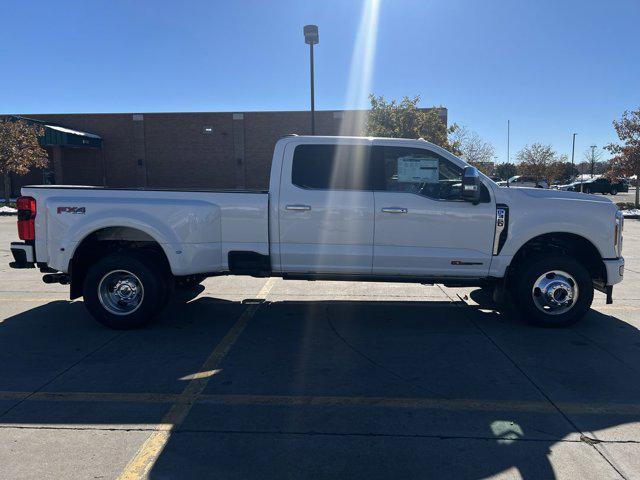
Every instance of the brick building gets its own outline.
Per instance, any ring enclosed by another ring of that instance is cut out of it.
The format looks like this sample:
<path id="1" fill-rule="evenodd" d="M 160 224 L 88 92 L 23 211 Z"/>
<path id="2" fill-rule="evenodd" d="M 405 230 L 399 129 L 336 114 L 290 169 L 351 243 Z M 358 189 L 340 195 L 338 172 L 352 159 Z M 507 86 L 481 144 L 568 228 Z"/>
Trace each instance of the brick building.
<path id="1" fill-rule="evenodd" d="M 212 112 L 121 114 L 28 114 L 20 116 L 46 124 L 45 146 L 50 159 L 49 169 L 34 171 L 24 177 L 12 176 L 12 194 L 16 197 L 22 185 L 47 183 L 91 185 L 104 185 L 108 187 L 223 189 L 267 189 L 271 159 L 274 143 L 285 134 L 310 134 L 310 115 L 308 111 L 284 111 L 280 112 Z M 316 134 L 321 135 L 358 135 L 353 116 L 366 114 L 362 111 L 317 111 L 316 116 Z M 438 110 L 446 125 L 448 112 L 443 108 Z"/>

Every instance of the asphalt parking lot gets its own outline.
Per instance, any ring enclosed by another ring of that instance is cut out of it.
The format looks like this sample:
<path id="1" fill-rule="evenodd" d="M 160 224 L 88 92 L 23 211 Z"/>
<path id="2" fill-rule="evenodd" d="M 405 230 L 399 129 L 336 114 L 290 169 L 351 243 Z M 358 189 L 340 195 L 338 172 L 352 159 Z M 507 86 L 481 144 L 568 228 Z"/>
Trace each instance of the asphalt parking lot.
<path id="1" fill-rule="evenodd" d="M 614 292 L 615 304 L 606 306 L 604 295 L 596 293 L 593 309 L 585 320 L 569 329 L 549 330 L 525 326 L 514 312 L 495 312 L 471 290 L 418 285 L 288 281 L 234 277 L 206 279 L 204 288 L 183 294 L 171 304 L 158 323 L 144 330 L 120 332 L 105 329 L 91 319 L 80 301 L 67 301 L 67 287 L 43 284 L 36 270 L 9 270 L 9 242 L 15 239 L 15 217 L 0 217 L 0 464 L 3 478 L 328 478 L 640 478 L 640 221 L 628 220 L 625 226 L 626 279 Z"/>
<path id="2" fill-rule="evenodd" d="M 615 203 L 619 203 L 624 202 L 631 203 L 635 201 L 635 187 L 630 187 L 628 192 L 621 192 L 614 195 L 608 195 L 608 198 Z"/>

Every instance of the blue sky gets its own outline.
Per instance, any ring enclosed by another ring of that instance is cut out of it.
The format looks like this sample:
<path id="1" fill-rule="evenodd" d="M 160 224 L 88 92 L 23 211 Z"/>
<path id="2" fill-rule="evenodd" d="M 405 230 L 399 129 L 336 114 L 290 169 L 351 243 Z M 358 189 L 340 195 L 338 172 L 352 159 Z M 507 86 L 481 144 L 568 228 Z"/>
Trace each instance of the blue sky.
<path id="1" fill-rule="evenodd" d="M 308 109 L 308 50 L 302 39 L 302 26 L 308 22 L 320 25 L 320 42 L 316 50 L 316 109 L 338 109 L 350 104 L 347 94 L 352 59 L 363 6 L 362 0 L 178 1 L 153 1 L 3 2 L 0 26 L 4 40 L 0 45 L 0 113 L 300 110 Z M 466 125 L 494 145 L 499 161 L 506 160 L 506 121 L 511 120 L 511 158 L 525 144 L 535 142 L 551 143 L 560 153 L 571 154 L 571 133 L 577 132 L 576 157 L 578 161 L 589 144 L 604 145 L 615 138 L 610 122 L 625 110 L 640 107 L 640 51 L 637 33 L 640 22 L 639 0 L 578 1 L 433 0 L 381 0 L 370 91 L 390 97 L 421 95 L 423 106 L 444 105 L 449 109 L 449 121 Z"/>

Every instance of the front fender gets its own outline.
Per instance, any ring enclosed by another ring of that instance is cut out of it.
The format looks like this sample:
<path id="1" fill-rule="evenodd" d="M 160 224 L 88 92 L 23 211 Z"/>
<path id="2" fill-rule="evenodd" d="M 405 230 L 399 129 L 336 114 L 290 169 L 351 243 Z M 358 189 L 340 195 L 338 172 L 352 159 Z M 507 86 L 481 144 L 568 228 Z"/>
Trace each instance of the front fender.
<path id="1" fill-rule="evenodd" d="M 604 248 L 604 244 L 608 239 L 596 234 L 582 226 L 576 225 L 568 225 L 565 223 L 547 223 L 547 224 L 515 233 L 513 237 L 509 236 L 500 255 L 513 256 L 528 242 L 533 239 L 542 235 L 557 233 L 564 233 L 577 235 L 589 241 L 598 251 L 602 258 L 609 258 L 614 255 L 609 250 Z"/>

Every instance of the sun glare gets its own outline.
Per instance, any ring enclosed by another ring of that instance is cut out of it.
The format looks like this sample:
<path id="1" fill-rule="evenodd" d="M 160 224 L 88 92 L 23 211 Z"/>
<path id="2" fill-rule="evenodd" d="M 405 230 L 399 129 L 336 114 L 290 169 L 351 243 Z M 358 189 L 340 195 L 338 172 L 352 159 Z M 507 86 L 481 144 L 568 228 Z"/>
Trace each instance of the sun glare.
<path id="1" fill-rule="evenodd" d="M 342 121 L 340 129 L 340 135 L 361 135 L 366 119 L 365 109 L 367 105 L 368 96 L 371 90 L 371 81 L 374 67 L 379 14 L 380 0 L 365 0 L 363 7 L 357 35 L 352 54 L 345 105 L 345 109 L 361 110 L 354 115 L 344 115 Z"/>

